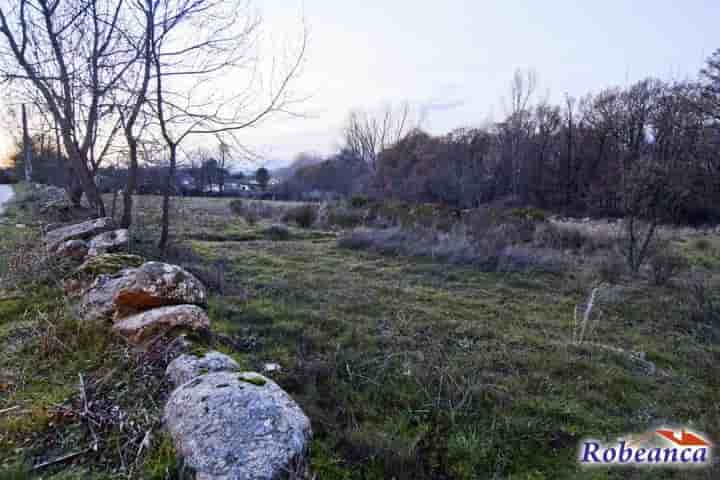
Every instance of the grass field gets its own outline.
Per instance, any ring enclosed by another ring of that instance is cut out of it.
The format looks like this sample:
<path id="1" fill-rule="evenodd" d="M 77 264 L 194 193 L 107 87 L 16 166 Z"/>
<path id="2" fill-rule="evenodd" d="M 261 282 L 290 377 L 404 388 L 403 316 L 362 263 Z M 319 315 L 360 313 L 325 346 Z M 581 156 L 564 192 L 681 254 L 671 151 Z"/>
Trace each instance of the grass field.
<path id="1" fill-rule="evenodd" d="M 688 318 L 684 288 L 674 284 L 658 287 L 645 280 L 622 281 L 599 304 L 583 343 L 573 342 L 574 309 L 585 302 L 589 293 L 578 273 L 491 273 L 436 261 L 337 248 L 336 232 L 291 228 L 289 240 L 268 240 L 266 220 L 251 226 L 231 212 L 225 199 L 185 199 L 174 204 L 174 240 L 168 261 L 182 264 L 202 278 L 212 289 L 210 312 L 215 336 L 204 345 L 232 355 L 247 369 L 261 371 L 266 363 L 278 363 L 282 370 L 269 374 L 299 402 L 313 422 L 312 469 L 318 479 L 621 479 L 711 479 L 720 477 L 720 469 L 689 471 L 615 469 L 581 470 L 576 466 L 577 444 L 584 437 L 611 439 L 666 423 L 690 425 L 720 442 L 720 325 L 702 326 Z M 147 380 L 153 372 L 122 368 L 142 362 L 119 341 L 100 332 L 84 333 L 67 349 L 50 346 L 45 356 L 36 343 L 44 337 L 33 333 L 52 311 L 65 308 L 56 288 L 35 283 L 22 295 L 0 299 L 0 409 L 22 407 L 0 416 L 0 462 L 8 465 L 39 456 L 54 458 L 93 445 L 83 419 L 57 419 L 57 405 L 77 402 L 79 373 L 95 385 L 112 371 L 114 388 L 97 388 L 98 395 L 117 395 L 120 406 L 139 391 L 143 398 L 163 398 L 162 382 Z M 127 478 L 129 469 L 136 478 L 177 478 L 171 448 L 157 421 L 158 405 L 147 404 L 142 412 L 126 407 L 144 425 L 131 433 L 115 431 L 100 443 L 108 452 L 94 453 L 46 470 L 57 478 Z M 153 257 L 158 228 L 159 202 L 153 197 L 140 197 L 134 250 Z M 679 238 L 677 246 L 695 267 L 711 278 L 720 264 L 718 238 L 710 237 L 710 247 Z M 110 452 L 114 442 L 141 437 L 145 430 L 153 431 L 151 446 L 135 459 L 118 460 Z M 3 225 L 0 230 L 5 257 L 31 231 Z M 33 213 L 16 205 L 9 210 L 13 224 Z M 652 362 L 658 369 L 649 373 L 646 362 Z M 43 452 L 44 444 L 52 445 L 53 452 Z"/>

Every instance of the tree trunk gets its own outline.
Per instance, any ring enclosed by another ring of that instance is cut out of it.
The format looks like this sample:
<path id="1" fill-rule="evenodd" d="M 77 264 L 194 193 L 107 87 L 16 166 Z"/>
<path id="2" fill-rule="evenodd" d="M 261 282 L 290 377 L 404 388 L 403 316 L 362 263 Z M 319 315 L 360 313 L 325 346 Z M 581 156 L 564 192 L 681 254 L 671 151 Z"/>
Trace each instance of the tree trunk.
<path id="1" fill-rule="evenodd" d="M 68 193 L 74 205 L 79 205 L 82 193 L 84 193 L 90 205 L 95 211 L 96 216 L 101 217 L 105 217 L 105 207 L 94 180 L 93 176 L 89 170 L 86 157 L 74 141 L 67 125 L 61 124 L 62 135 L 71 168 L 70 188 Z"/>
<path id="2" fill-rule="evenodd" d="M 25 182 L 32 182 L 32 144 L 28 128 L 26 106 L 24 103 L 22 107 L 23 141 L 23 155 L 25 174 Z"/>
<path id="3" fill-rule="evenodd" d="M 177 145 L 172 143 L 170 146 L 170 165 L 166 180 L 165 191 L 163 198 L 162 213 L 162 229 L 159 244 L 159 249 L 164 255 L 166 251 L 169 238 L 170 210 L 170 196 L 172 192 L 172 188 L 176 165 Z"/>
<path id="4" fill-rule="evenodd" d="M 123 215 L 121 223 L 122 227 L 127 229 L 131 226 L 132 222 L 133 196 L 135 193 L 137 186 L 137 173 L 138 169 L 137 150 L 137 142 L 129 139 L 133 138 L 131 134 L 126 136 L 129 140 L 129 149 L 130 163 L 128 171 L 128 175 L 126 188 L 124 190 Z"/>

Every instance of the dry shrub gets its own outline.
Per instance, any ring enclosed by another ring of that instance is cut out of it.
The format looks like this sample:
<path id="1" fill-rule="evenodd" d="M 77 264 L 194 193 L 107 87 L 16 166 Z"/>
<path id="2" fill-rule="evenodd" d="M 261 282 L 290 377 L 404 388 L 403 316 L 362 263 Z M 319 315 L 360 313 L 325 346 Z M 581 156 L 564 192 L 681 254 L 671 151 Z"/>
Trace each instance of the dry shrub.
<path id="1" fill-rule="evenodd" d="M 371 236 L 371 231 L 380 231 L 378 230 L 373 230 L 366 228 L 357 228 L 342 237 L 338 241 L 338 247 L 340 248 L 354 250 L 364 250 L 372 248 L 373 242 Z"/>
<path id="2" fill-rule="evenodd" d="M 550 248 L 565 250 L 569 249 L 574 250 L 579 250 L 585 244 L 586 236 L 577 228 L 564 225 L 559 225 L 548 223 L 540 226 L 536 231 L 534 239 L 536 244 Z"/>
<path id="3" fill-rule="evenodd" d="M 613 250 L 598 256 L 592 260 L 591 267 L 593 272 L 603 281 L 613 283 L 617 283 L 626 272 L 628 266 L 623 258 L 617 251 Z"/>
<path id="4" fill-rule="evenodd" d="M 689 312 L 690 320 L 696 323 L 700 323 L 720 327 L 720 298 L 717 293 L 717 285 L 712 285 L 708 280 L 702 279 L 692 279 L 687 286 L 688 294 L 687 301 Z"/>
<path id="5" fill-rule="evenodd" d="M 261 219 L 278 219 L 282 216 L 285 209 L 283 207 L 275 205 L 271 203 L 259 200 L 251 201 L 253 200 L 234 199 L 228 205 L 231 211 L 236 215 L 243 218 L 249 225 L 255 225 Z"/>
<path id="6" fill-rule="evenodd" d="M 503 237 L 507 245 L 513 244 L 528 243 L 533 240 L 537 226 L 545 223 L 534 218 L 536 217 L 512 215 L 488 208 L 481 208 L 467 214 L 464 218 L 464 224 L 467 228 L 468 233 L 473 237 L 477 239 L 482 239 L 492 236 Z"/>
<path id="7" fill-rule="evenodd" d="M 708 238 L 697 238 L 693 243 L 693 247 L 698 250 L 701 251 L 707 251 L 711 249 L 712 245 Z"/>
<path id="8" fill-rule="evenodd" d="M 303 228 L 309 228 L 314 225 L 318 217 L 318 208 L 314 205 L 306 204 L 291 208 L 283 215 L 283 221 L 287 223 L 294 223 Z"/>
<path id="9" fill-rule="evenodd" d="M 361 225 L 365 222 L 366 216 L 364 210 L 355 209 L 340 205 L 333 207 L 328 207 L 324 222 L 328 227 L 351 228 L 355 228 Z"/>
<path id="10" fill-rule="evenodd" d="M 274 224 L 263 230 L 263 235 L 267 238 L 274 241 L 288 241 L 291 237 L 291 233 L 288 227 L 282 224 Z"/>
<path id="11" fill-rule="evenodd" d="M 550 273 L 562 273 L 565 269 L 565 263 L 561 257 L 555 252 L 527 247 L 518 247 L 510 246 L 502 250 L 498 256 L 498 261 L 497 270 L 504 272 L 526 272 L 530 271 Z"/>
<path id="12" fill-rule="evenodd" d="M 231 211 L 236 215 L 241 216 L 244 214 L 245 210 L 245 204 L 242 199 L 234 199 L 228 205 Z"/>
<path id="13" fill-rule="evenodd" d="M 564 222 L 548 222 L 538 226 L 535 233 L 534 241 L 536 245 L 556 249 L 581 251 L 588 254 L 601 250 L 608 250 L 614 248 L 618 240 L 617 234 L 609 224 L 576 224 Z"/>
<path id="14" fill-rule="evenodd" d="M 673 251 L 667 246 L 662 246 L 653 252 L 649 260 L 650 269 L 653 281 L 657 286 L 665 285 L 674 277 L 688 267 L 688 261 L 681 255 Z"/>
<path id="15" fill-rule="evenodd" d="M 15 242 L 15 250 L 7 256 L 3 255 L 0 265 L 0 273 L 2 281 L 6 288 L 11 287 L 13 288 L 28 283 L 40 283 L 51 284 L 59 281 L 78 266 L 78 261 L 67 258 L 48 257 L 39 239 L 33 234 Z"/>
<path id="16" fill-rule="evenodd" d="M 563 270 L 565 264 L 556 253 L 530 247 L 522 247 L 509 245 L 501 229 L 490 231 L 481 239 L 476 239 L 469 235 L 464 227 L 456 226 L 451 232 L 439 232 L 433 229 L 417 227 L 410 228 L 396 227 L 385 229 L 374 229 L 364 228 L 356 229 L 338 240 L 338 247 L 359 250 L 370 250 L 389 255 L 402 255 L 431 258 L 455 264 L 474 265 L 485 271 L 524 272 L 529 270 L 556 273 Z"/>
<path id="17" fill-rule="evenodd" d="M 368 206 L 371 200 L 366 196 L 362 195 L 355 195 L 351 197 L 348 203 L 352 208 L 357 209 L 364 208 Z"/>

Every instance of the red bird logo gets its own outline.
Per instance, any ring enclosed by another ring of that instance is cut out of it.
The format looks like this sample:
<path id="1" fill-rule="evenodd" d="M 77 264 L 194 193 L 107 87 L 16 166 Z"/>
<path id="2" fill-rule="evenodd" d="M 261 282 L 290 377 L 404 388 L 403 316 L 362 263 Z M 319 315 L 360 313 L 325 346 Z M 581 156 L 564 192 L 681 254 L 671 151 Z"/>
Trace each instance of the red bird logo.
<path id="1" fill-rule="evenodd" d="M 703 438 L 698 435 L 683 430 L 679 432 L 677 431 L 660 429 L 655 432 L 662 437 L 680 446 L 687 447 L 711 447 L 711 444 Z"/>

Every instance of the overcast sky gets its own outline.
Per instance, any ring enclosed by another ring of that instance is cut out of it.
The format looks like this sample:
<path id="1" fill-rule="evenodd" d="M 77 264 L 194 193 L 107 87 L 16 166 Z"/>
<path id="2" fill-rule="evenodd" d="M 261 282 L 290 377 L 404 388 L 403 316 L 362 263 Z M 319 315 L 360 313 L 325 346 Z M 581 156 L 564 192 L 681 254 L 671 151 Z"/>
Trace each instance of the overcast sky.
<path id="1" fill-rule="evenodd" d="M 255 2 L 262 11 L 266 30 L 276 39 L 296 35 L 303 11 L 311 36 L 303 75 L 295 89 L 313 97 L 300 108 L 307 118 L 268 122 L 242 135 L 243 140 L 269 160 L 268 166 L 277 166 L 302 151 L 329 152 L 339 145 L 341 123 L 351 108 L 375 108 L 385 103 L 406 101 L 427 107 L 426 129 L 439 134 L 458 127 L 477 125 L 503 114 L 502 101 L 515 68 L 532 68 L 537 72 L 540 90 L 549 92 L 552 100 L 560 100 L 565 92 L 577 96 L 612 85 L 623 85 L 650 75 L 665 79 L 695 77 L 705 58 L 720 45 L 720 0 L 617 0 L 591 1 L 565 0 L 442 0 L 265 0 Z"/>
<path id="2" fill-rule="evenodd" d="M 541 2 L 534 0 L 374 0 L 352 1 L 324 0 L 265 0 L 261 7 L 268 28 L 289 30 L 303 9 L 310 32 L 310 47 L 300 89 L 314 96 L 302 109 L 312 118 L 266 124 L 246 137 L 271 159 L 286 160 L 301 150 L 328 152 L 338 145 L 343 118 L 351 108 L 376 106 L 404 100 L 428 106 L 427 128 L 439 134 L 457 127 L 480 124 L 503 113 L 501 97 L 506 94 L 515 68 L 532 68 L 537 72 L 540 89 L 557 101 L 566 93 L 577 96 L 612 85 L 623 85 L 650 75 L 665 79 L 695 77 L 705 58 L 720 46 L 720 0 L 606 0 L 602 1 L 552 0 Z"/>

